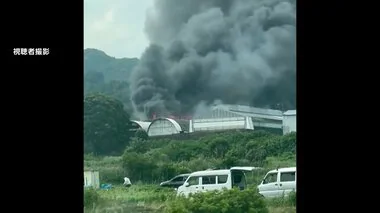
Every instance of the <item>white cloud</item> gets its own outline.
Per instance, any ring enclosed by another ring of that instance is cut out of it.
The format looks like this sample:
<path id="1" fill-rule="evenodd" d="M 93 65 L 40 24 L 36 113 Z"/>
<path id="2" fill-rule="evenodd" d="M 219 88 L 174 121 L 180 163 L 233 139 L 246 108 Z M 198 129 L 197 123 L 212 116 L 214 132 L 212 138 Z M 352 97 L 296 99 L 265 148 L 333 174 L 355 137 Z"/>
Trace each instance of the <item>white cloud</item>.
<path id="1" fill-rule="evenodd" d="M 113 13 L 114 9 L 113 8 L 111 9 L 110 10 L 106 12 L 105 17 L 104 17 L 106 22 L 113 22 Z"/>
<path id="2" fill-rule="evenodd" d="M 104 16 L 99 19 L 94 21 L 91 26 L 94 31 L 102 31 L 107 30 L 107 28 L 109 25 L 112 29 L 112 26 L 114 10 L 115 9 L 111 8 L 104 14 Z"/>
<path id="3" fill-rule="evenodd" d="M 153 0 L 85 0 L 84 5 L 85 9 L 84 14 L 84 48 L 94 48 L 99 49 L 105 52 L 109 55 L 119 58 L 124 57 L 140 57 L 145 48 L 148 46 L 148 41 L 144 33 L 144 28 L 145 16 L 147 8 L 153 4 Z"/>

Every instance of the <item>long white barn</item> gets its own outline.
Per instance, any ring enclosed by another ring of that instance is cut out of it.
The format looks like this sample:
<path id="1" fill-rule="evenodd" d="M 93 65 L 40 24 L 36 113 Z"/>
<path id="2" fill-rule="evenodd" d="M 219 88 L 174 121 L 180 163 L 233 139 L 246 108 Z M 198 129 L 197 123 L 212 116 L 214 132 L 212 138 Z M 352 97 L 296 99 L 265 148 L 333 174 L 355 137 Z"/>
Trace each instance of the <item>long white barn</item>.
<path id="1" fill-rule="evenodd" d="M 239 129 L 253 130 L 257 128 L 264 128 L 275 129 L 282 131 L 284 126 L 283 121 L 285 115 L 279 110 L 257 108 L 253 107 L 238 105 L 229 105 L 223 104 L 221 105 L 217 105 L 210 107 L 208 112 L 203 112 L 202 114 L 195 117 L 190 120 L 175 119 L 169 118 L 158 118 L 149 123 L 148 127 L 146 126 L 148 122 L 141 124 L 147 132 L 149 136 L 157 136 L 170 135 L 190 132 L 209 131 L 215 131 Z"/>

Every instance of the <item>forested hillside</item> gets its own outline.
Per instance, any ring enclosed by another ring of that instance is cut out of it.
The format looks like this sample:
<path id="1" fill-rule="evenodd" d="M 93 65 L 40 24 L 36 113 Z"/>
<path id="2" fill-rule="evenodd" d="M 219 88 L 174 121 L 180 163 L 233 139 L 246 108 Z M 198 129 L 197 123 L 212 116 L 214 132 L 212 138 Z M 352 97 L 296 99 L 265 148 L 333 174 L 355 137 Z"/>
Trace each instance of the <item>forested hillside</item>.
<path id="1" fill-rule="evenodd" d="M 109 56 L 101 50 L 93 49 L 84 49 L 84 72 L 85 74 L 92 71 L 103 73 L 105 84 L 113 80 L 122 81 L 127 81 L 132 70 L 137 64 L 139 60 L 136 58 L 120 58 L 120 59 Z"/>
<path id="2" fill-rule="evenodd" d="M 129 77 L 133 69 L 137 64 L 139 60 L 136 58 L 127 58 L 117 59 L 113 57 L 109 56 L 102 51 L 95 49 L 85 49 L 84 54 L 84 94 L 86 95 L 90 93 L 99 92 L 108 95 L 117 99 L 122 102 L 126 110 L 131 113 L 130 93 L 129 86 Z"/>

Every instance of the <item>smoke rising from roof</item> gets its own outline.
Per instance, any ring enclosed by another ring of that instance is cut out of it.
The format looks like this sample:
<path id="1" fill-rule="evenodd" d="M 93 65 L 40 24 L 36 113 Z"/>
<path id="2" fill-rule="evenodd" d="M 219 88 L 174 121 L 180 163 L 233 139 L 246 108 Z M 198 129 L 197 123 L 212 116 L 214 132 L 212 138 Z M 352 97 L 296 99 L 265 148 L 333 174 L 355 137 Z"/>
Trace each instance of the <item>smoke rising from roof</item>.
<path id="1" fill-rule="evenodd" d="M 260 107 L 272 106 L 281 103 L 286 108 L 295 108 L 296 85 L 296 44 L 296 9 L 295 0 L 156 0 L 153 8 L 148 12 L 145 27 L 146 32 L 151 44 L 144 52 L 139 63 L 133 71 L 131 81 L 132 100 L 136 113 L 148 115 L 154 112 L 194 113 L 199 104 L 212 104 L 216 99 L 228 104 L 242 104 Z"/>

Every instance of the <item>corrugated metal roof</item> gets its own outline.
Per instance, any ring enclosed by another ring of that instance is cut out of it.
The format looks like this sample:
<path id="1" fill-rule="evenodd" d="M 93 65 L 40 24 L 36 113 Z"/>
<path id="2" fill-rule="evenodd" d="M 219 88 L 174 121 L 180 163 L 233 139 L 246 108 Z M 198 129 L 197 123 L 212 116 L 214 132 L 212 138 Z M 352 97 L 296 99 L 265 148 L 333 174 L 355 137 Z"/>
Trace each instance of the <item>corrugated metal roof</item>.
<path id="1" fill-rule="evenodd" d="M 131 121 L 135 123 L 143 129 L 143 130 L 147 131 L 149 127 L 149 126 L 151 123 L 152 122 L 148 122 L 140 121 L 133 120 Z"/>
<path id="2" fill-rule="evenodd" d="M 161 120 L 166 120 L 173 124 L 173 125 L 177 132 L 185 131 L 189 131 L 189 121 L 185 120 L 176 120 L 169 118 L 158 118 L 151 122 L 151 123 L 148 129 L 148 133 L 149 131 L 150 126 L 154 124 L 156 121 Z"/>
<path id="3" fill-rule="evenodd" d="M 165 119 L 171 122 L 174 126 L 179 133 L 182 129 L 178 122 L 173 119 L 169 118 L 162 118 Z M 154 122 L 153 120 L 152 124 Z"/>
<path id="4" fill-rule="evenodd" d="M 221 118 L 201 119 L 196 119 L 192 120 L 192 123 L 193 131 L 211 131 L 220 130 L 239 129 L 253 129 L 253 125 L 251 120 L 247 120 L 252 123 L 250 125 L 245 122 L 247 122 L 246 117 L 229 117 L 227 118 Z"/>
<path id="5" fill-rule="evenodd" d="M 283 115 L 296 115 L 296 110 L 289 110 L 285 112 L 284 111 Z"/>
<path id="6" fill-rule="evenodd" d="M 229 111 L 239 112 L 248 113 L 260 114 L 269 115 L 273 115 L 282 116 L 282 112 L 279 110 L 268 109 L 252 107 L 251 106 L 237 105 L 222 104 L 220 105 L 214 106 L 217 108 L 221 108 L 225 109 Z"/>
<path id="7" fill-rule="evenodd" d="M 189 120 L 173 119 L 172 120 L 176 122 L 177 122 L 179 126 L 180 126 L 182 131 L 188 132 L 189 130 L 189 125 L 190 121 Z"/>
<path id="8" fill-rule="evenodd" d="M 268 109 L 258 108 L 248 106 L 236 105 L 231 105 L 223 104 L 221 105 L 217 105 L 213 107 L 213 110 L 222 110 L 230 112 L 239 116 L 268 119 L 273 120 L 277 120 L 281 121 L 283 118 L 283 113 L 279 110 Z"/>

